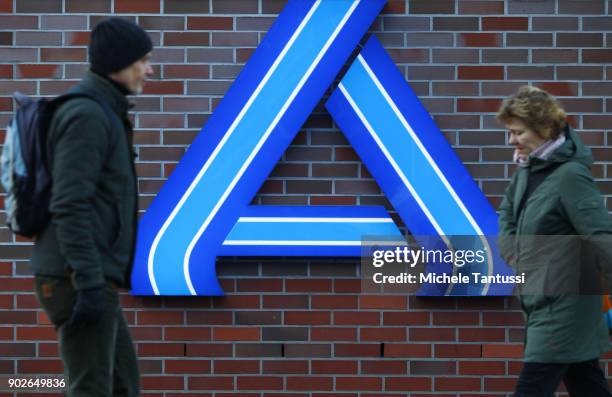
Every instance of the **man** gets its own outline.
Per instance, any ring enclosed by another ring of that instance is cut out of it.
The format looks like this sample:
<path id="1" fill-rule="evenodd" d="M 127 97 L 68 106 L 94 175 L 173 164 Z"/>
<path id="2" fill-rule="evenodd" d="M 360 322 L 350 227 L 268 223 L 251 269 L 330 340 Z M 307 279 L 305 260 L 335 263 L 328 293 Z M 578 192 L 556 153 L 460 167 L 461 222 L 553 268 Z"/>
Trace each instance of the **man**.
<path id="1" fill-rule="evenodd" d="M 139 375 L 135 350 L 119 302 L 117 287 L 129 288 L 137 218 L 137 182 L 134 169 L 132 145 L 132 127 L 127 113 L 129 105 L 126 95 L 141 93 L 146 79 L 153 73 L 150 64 L 151 40 L 142 28 L 126 20 L 111 18 L 101 22 L 93 29 L 89 46 L 90 70 L 73 91 L 89 93 L 92 97 L 79 97 L 69 100 L 58 108 L 52 119 L 47 140 L 47 158 L 52 177 L 52 190 L 50 203 L 51 221 L 36 241 L 31 260 L 31 269 L 35 275 L 36 291 L 39 302 L 58 331 L 61 355 L 69 382 L 69 396 L 136 396 L 139 392 Z"/>

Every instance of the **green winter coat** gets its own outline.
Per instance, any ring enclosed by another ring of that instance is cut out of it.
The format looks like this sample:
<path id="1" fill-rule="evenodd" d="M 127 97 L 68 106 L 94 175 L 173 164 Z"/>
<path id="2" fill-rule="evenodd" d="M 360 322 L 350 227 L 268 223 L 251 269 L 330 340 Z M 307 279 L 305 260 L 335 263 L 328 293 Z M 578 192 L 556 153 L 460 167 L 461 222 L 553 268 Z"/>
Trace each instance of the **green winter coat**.
<path id="1" fill-rule="evenodd" d="M 595 266 L 603 271 L 608 287 L 612 278 L 612 245 L 611 241 L 612 227 L 608 213 L 590 172 L 593 159 L 589 149 L 584 146 L 574 131 L 568 129 L 565 133 L 567 141 L 546 160 L 532 158 L 527 167 L 519 167 L 513 177 L 500 208 L 499 224 L 500 234 L 500 250 L 504 259 L 519 274 L 524 272 L 528 279 L 521 292 L 520 298 L 526 324 L 525 347 L 524 358 L 526 362 L 555 363 L 579 362 L 597 358 L 610 348 L 607 326 L 602 315 L 602 295 L 586 295 L 590 288 L 578 287 L 582 280 L 594 275 Z M 532 193 L 525 203 L 519 216 L 519 205 L 527 187 L 528 174 L 544 170 L 548 167 L 556 167 Z"/>
<path id="2" fill-rule="evenodd" d="M 59 107 L 52 119 L 47 140 L 47 150 L 52 179 L 52 189 L 50 205 L 51 221 L 35 242 L 30 265 L 32 272 L 36 274 L 72 277 L 75 288 L 82 289 L 103 285 L 109 279 L 122 286 L 129 287 L 135 240 L 137 213 L 137 189 L 132 147 L 132 128 L 128 116 L 129 103 L 120 89 L 108 80 L 90 71 L 78 86 L 95 93 L 107 103 L 116 116 L 109 118 L 100 105 L 90 98 L 78 98 L 70 100 Z"/>

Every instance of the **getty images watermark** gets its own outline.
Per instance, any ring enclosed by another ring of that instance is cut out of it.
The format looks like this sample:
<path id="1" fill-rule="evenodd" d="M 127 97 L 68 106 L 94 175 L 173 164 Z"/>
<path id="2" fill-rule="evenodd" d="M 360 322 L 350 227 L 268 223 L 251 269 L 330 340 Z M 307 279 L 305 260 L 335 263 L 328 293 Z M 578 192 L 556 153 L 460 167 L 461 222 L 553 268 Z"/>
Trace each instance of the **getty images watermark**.
<path id="1" fill-rule="evenodd" d="M 369 292 L 407 292 L 422 293 L 424 289 L 431 294 L 444 294 L 454 290 L 455 294 L 478 295 L 490 290 L 492 285 L 497 286 L 497 291 L 503 291 L 510 295 L 517 285 L 524 285 L 526 281 L 525 271 L 516 273 L 501 259 L 496 246 L 491 243 L 491 239 L 485 236 L 411 236 L 405 241 L 394 241 L 390 238 L 370 236 L 362 241 L 362 290 Z"/>

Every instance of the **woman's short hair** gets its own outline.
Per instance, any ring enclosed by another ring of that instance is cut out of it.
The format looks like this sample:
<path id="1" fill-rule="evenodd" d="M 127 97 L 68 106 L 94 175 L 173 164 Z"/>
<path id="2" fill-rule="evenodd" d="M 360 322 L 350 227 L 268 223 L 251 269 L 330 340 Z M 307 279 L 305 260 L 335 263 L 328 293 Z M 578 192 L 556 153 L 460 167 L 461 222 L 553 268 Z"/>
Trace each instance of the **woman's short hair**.
<path id="1" fill-rule="evenodd" d="M 496 116 L 497 120 L 502 123 L 506 123 L 512 119 L 520 119 L 524 124 L 543 138 L 548 139 L 556 139 L 567 126 L 566 114 L 554 96 L 543 90 L 532 86 L 521 86 L 517 92 L 504 100 Z"/>

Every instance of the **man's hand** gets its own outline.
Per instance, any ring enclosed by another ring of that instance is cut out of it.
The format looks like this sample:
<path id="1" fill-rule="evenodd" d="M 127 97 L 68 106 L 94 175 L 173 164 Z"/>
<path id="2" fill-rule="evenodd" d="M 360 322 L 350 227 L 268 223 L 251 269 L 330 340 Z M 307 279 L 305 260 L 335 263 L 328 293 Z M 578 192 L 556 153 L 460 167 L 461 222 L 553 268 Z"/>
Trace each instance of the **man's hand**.
<path id="1" fill-rule="evenodd" d="M 77 291 L 77 295 L 76 300 L 71 317 L 67 322 L 68 327 L 77 327 L 95 323 L 100 318 L 104 311 L 104 293 L 105 285 L 91 288 L 83 290 Z"/>

